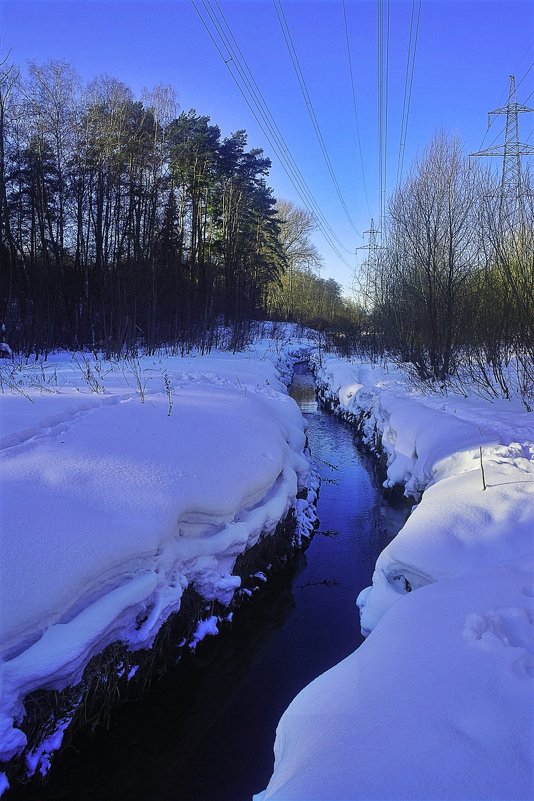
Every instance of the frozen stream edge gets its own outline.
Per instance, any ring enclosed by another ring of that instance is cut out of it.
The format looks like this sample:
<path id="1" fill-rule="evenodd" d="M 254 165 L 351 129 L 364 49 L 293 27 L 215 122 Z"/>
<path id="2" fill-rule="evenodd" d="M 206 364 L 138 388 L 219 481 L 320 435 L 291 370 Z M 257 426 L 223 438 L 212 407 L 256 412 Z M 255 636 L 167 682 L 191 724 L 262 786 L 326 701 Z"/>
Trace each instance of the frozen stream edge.
<path id="1" fill-rule="evenodd" d="M 196 360 L 167 359 L 162 368 L 175 380 L 174 417 L 162 414 L 168 403 L 161 393 L 146 391 L 153 410 L 148 417 L 148 403 L 141 405 L 132 396 L 124 397 L 124 386 L 108 387 L 112 399 L 103 404 L 84 403 L 81 415 L 75 405 L 52 416 L 47 402 L 44 423 L 37 418 L 29 429 L 23 407 L 20 424 L 15 414 L 12 432 L 8 432 L 3 464 L 11 477 L 19 469 L 26 511 L 34 492 L 33 506 L 40 509 L 40 480 L 32 481 L 50 455 L 61 460 L 60 441 L 77 448 L 94 439 L 95 424 L 104 429 L 103 448 L 117 435 L 110 427 L 121 420 L 130 426 L 141 416 L 145 433 L 157 418 L 156 431 L 177 424 L 183 453 L 201 451 L 197 463 L 211 462 L 207 487 L 216 487 L 226 509 L 220 518 L 213 510 L 220 501 L 210 496 L 207 514 L 191 514 L 191 501 L 183 500 L 178 515 L 178 536 L 164 536 L 150 556 L 144 544 L 140 550 L 116 555 L 120 572 L 94 585 L 94 589 L 81 588 L 89 600 L 71 599 L 72 612 L 38 622 L 37 635 L 27 627 L 12 635 L 1 668 L 0 759 L 20 766 L 24 753 L 26 775 L 48 772 L 52 753 L 61 746 L 63 735 L 82 700 L 81 695 L 62 716 L 44 722 L 40 739 L 31 743 L 19 725 L 25 717 L 23 698 L 36 689 L 59 692 L 80 682 L 88 662 L 112 643 L 122 641 L 130 653 L 150 648 L 163 623 L 180 608 L 180 600 L 186 587 L 194 587 L 203 599 L 229 607 L 242 582 L 231 573 L 237 557 L 265 537 L 276 533 L 278 523 L 290 514 L 295 518 L 292 546 L 297 547 L 313 532 L 318 481 L 306 450 L 303 417 L 287 394 L 271 361 L 218 354 Z M 246 482 L 241 490 L 223 461 L 227 453 L 238 455 L 246 442 L 244 453 Z M 274 476 L 265 487 L 247 465 L 258 461 L 258 448 L 264 448 L 267 468 Z M 184 414 L 206 402 L 210 416 L 189 431 L 184 425 Z M 125 440 L 119 439 L 119 448 L 134 446 L 129 465 L 135 465 L 135 450 L 142 456 L 144 444 L 133 441 L 127 427 Z M 226 403 L 226 418 L 218 425 L 219 398 Z M 209 626 L 194 630 L 190 641 L 197 642 L 202 634 L 209 634 Z M 286 375 L 292 359 L 287 347 L 281 357 Z M 39 575 L 39 565 L 32 564 L 32 552 L 27 550 L 28 569 Z M 71 390 L 67 379 L 57 401 L 62 403 Z M 228 486 L 238 501 L 234 507 L 228 507 Z M 14 509 L 20 501 L 15 488 L 9 496 Z M 6 773 L 0 774 L 0 790 L 8 789 Z M 113 417 L 113 411 L 129 409 L 129 416 Z M 83 532 L 74 532 L 79 538 L 70 541 L 86 543 Z M 167 503 L 172 516 L 173 486 Z M 181 478 L 188 463 L 179 462 Z M 15 526 L 21 517 L 15 513 L 11 519 Z M 172 463 L 177 454 L 171 449 L 168 456 Z M 120 467 L 116 481 L 124 482 Z M 114 476 L 108 489 L 112 499 Z M 47 459 L 39 461 L 44 447 Z M 133 678 L 134 668 L 123 679 Z M 16 435 L 17 428 L 23 431 L 22 439 Z M 240 421 L 237 429 L 229 422 Z M 10 510 L 3 510 L 7 522 Z M 74 505 L 73 519 L 79 514 Z M 68 487 L 69 474 L 63 476 Z M 19 573 L 25 566 L 17 563 Z"/>
<path id="2" fill-rule="evenodd" d="M 395 369 L 328 357 L 316 370 L 320 390 L 339 416 L 355 424 L 365 444 L 383 459 L 385 487 L 401 486 L 417 502 L 403 529 L 378 558 L 371 587 L 360 594 L 362 626 L 369 638 L 349 657 L 311 683 L 292 702 L 279 723 L 275 746 L 275 768 L 268 786 L 254 801 L 355 801 L 367 799 L 533 799 L 534 771 L 532 744 L 534 740 L 534 446 L 532 438 L 532 416 L 505 403 L 488 404 L 478 398 L 418 396 Z M 479 448 L 483 447 L 488 488 L 483 492 L 480 481 Z"/>

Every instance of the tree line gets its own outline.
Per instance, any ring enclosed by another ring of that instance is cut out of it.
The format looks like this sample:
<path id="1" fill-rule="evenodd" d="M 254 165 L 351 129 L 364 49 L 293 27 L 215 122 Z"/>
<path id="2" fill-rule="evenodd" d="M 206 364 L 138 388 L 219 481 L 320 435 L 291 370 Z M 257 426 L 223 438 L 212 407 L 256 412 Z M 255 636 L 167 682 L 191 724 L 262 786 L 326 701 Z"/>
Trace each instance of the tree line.
<path id="1" fill-rule="evenodd" d="M 280 239 L 286 263 L 280 280 L 270 285 L 267 300 L 267 311 L 270 319 L 287 320 L 322 331 L 328 331 L 337 339 L 358 336 L 363 319 L 362 311 L 354 301 L 343 296 L 342 287 L 333 279 L 323 278 L 320 274 L 322 258 L 310 238 L 317 225 L 312 214 L 286 200 L 281 200 L 275 205 L 280 225 Z"/>
<path id="2" fill-rule="evenodd" d="M 26 353 L 46 353 L 55 347 L 94 348 L 117 353 L 142 345 L 150 350 L 163 344 L 209 348 L 216 344 L 223 324 L 231 324 L 232 346 L 240 345 L 251 319 L 290 320 L 322 330 L 336 330 L 344 347 L 354 340 L 369 353 L 389 355 L 410 367 L 416 380 L 444 386 L 469 382 L 486 395 L 520 393 L 529 409 L 534 405 L 534 192 L 529 172 L 523 170 L 520 187 L 504 187 L 490 171 L 468 160 L 459 142 L 442 134 L 435 137 L 389 200 L 380 249 L 370 255 L 360 271 L 357 302 L 345 300 L 338 283 L 320 276 L 321 258 L 310 238 L 316 223 L 309 213 L 275 197 L 267 182 L 270 163 L 259 148 L 249 148 L 243 129 L 225 138 L 209 118 L 192 111 L 178 113 L 174 89 L 161 85 L 135 99 L 131 90 L 116 78 L 102 75 L 84 87 L 70 65 L 56 61 L 30 65 L 25 77 L 8 61 L 0 65 L 0 318 L 12 349 Z"/>
<path id="3" fill-rule="evenodd" d="M 377 353 L 387 353 L 410 367 L 416 380 L 444 387 L 452 384 L 461 389 L 468 383 L 489 397 L 519 393 L 528 409 L 534 406 L 534 191 L 528 170 L 524 169 L 519 186 L 508 187 L 491 171 L 464 155 L 460 142 L 441 133 L 434 138 L 389 200 L 380 249 L 370 254 L 358 276 L 360 297 L 368 312 L 363 345 Z"/>
<path id="4" fill-rule="evenodd" d="M 268 285 L 279 279 L 285 265 L 273 195 L 265 180 L 271 163 L 258 148 L 247 149 L 247 136 L 242 130 L 224 138 L 209 118 L 191 111 L 177 115 L 174 91 L 163 85 L 135 100 L 129 87 L 110 76 L 99 77 L 84 88 L 70 65 L 52 60 L 43 66 L 32 64 L 24 81 L 15 66 L 3 64 L 0 82 L 0 203 L 1 313 L 13 348 L 31 351 L 61 346 L 99 346 L 117 351 L 140 339 L 149 349 L 167 341 L 199 342 L 222 320 L 238 323 L 263 313 Z"/>
<path id="5" fill-rule="evenodd" d="M 268 317 L 324 326 L 334 321 L 345 327 L 353 314 L 337 283 L 318 276 L 321 260 L 309 237 L 316 225 L 311 216 L 284 200 L 277 203 L 266 181 L 271 163 L 259 148 L 248 148 L 244 129 L 223 138 L 219 127 L 194 111 L 178 113 L 174 89 L 163 84 L 135 99 L 130 88 L 112 76 L 100 76 L 84 87 L 71 65 L 52 59 L 43 65 L 30 63 L 26 77 L 5 60 L 0 66 L 0 315 L 12 348 L 27 353 L 45 353 L 56 347 L 97 348 L 117 353 L 141 344 L 150 350 L 166 342 L 208 348 L 215 344 L 222 324 L 231 324 L 235 346 L 251 320 Z"/>

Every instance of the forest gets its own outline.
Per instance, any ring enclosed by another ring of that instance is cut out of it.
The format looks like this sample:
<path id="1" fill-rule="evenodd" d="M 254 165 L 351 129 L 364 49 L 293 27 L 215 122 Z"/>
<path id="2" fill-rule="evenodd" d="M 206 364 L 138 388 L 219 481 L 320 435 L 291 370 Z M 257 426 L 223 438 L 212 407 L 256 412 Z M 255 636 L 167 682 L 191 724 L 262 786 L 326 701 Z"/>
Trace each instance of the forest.
<path id="1" fill-rule="evenodd" d="M 131 90 L 114 77 L 102 76 L 83 87 L 72 66 L 51 60 L 44 65 L 30 64 L 26 79 L 15 65 L 4 63 L 0 77 L 0 200 L 1 316 L 11 348 L 27 353 L 46 353 L 55 347 L 96 348 L 117 354 L 141 345 L 149 350 L 169 342 L 209 349 L 216 344 L 222 324 L 231 324 L 233 346 L 237 345 L 251 320 L 270 318 L 320 325 L 349 317 L 353 310 L 342 298 L 340 285 L 317 274 L 322 260 L 308 238 L 314 226 L 312 217 L 286 201 L 277 203 L 266 181 L 271 163 L 259 148 L 248 148 L 244 129 L 222 138 L 220 128 L 193 110 L 178 113 L 174 89 L 160 85 L 136 101 Z"/>
<path id="2" fill-rule="evenodd" d="M 179 113 L 173 87 L 163 84 L 135 99 L 131 90 L 116 78 L 101 75 L 85 87 L 69 64 L 51 60 L 43 65 L 29 64 L 25 78 L 16 65 L 3 62 L 0 75 L 0 316 L 10 348 L 25 354 L 45 354 L 58 347 L 89 348 L 110 354 L 169 345 L 183 349 L 242 346 L 256 320 L 289 320 L 334 334 L 346 353 L 354 348 L 407 365 L 415 382 L 461 388 L 466 381 L 488 397 L 519 395 L 528 409 L 534 396 L 534 196 L 529 172 L 518 165 L 518 180 L 513 197 L 497 174 L 465 155 L 460 142 L 443 133 L 437 134 L 390 197 L 374 243 L 369 243 L 368 256 L 355 273 L 353 300 L 345 298 L 337 281 L 320 277 L 322 258 L 310 237 L 317 226 L 312 213 L 274 195 L 267 182 L 270 162 L 261 149 L 248 147 L 244 129 L 223 138 L 219 127 L 193 110 Z"/>

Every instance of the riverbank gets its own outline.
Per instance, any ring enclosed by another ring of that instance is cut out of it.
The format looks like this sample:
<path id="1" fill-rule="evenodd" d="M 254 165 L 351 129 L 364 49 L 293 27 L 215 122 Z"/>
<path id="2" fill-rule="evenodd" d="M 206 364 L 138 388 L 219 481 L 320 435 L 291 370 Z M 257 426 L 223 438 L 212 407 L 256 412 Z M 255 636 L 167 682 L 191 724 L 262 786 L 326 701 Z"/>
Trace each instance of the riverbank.
<path id="1" fill-rule="evenodd" d="M 307 420 L 306 433 L 313 463 L 322 481 L 316 512 L 321 522 L 307 548 L 294 551 L 279 570 L 262 571 L 268 581 L 257 578 L 245 585 L 254 591 L 245 604 L 236 609 L 231 621 L 218 625 L 219 635 L 205 639 L 155 682 L 142 698 L 118 705 L 111 715 L 109 730 L 100 725 L 93 735 L 78 736 L 54 760 L 53 768 L 43 785 L 32 784 L 13 790 L 9 797 L 21 801 L 147 801 L 211 801 L 215 798 L 245 801 L 269 780 L 273 767 L 272 746 L 277 722 L 288 704 L 308 683 L 350 654 L 362 641 L 354 598 L 370 583 L 377 556 L 398 529 L 384 526 L 398 521 L 384 514 L 385 508 L 367 459 L 357 451 L 350 427 L 317 407 L 313 378 L 305 365 L 296 365 L 289 390 Z M 272 537 L 259 541 L 268 544 Z"/>
<path id="2" fill-rule="evenodd" d="M 256 801 L 330 801 L 342 799 L 532 799 L 534 795 L 532 743 L 534 739 L 534 571 L 533 545 L 534 515 L 534 440 L 531 415 L 509 401 L 489 403 L 475 397 L 424 395 L 409 387 L 399 370 L 327 357 L 317 369 L 318 384 L 338 415 L 352 422 L 367 447 L 382 455 L 386 488 L 401 486 L 414 505 L 405 526 L 378 558 L 371 586 L 360 594 L 361 622 L 369 638 L 349 657 L 312 683 L 293 701 L 279 723 L 275 747 L 276 767 L 268 786 Z"/>
<path id="3" fill-rule="evenodd" d="M 291 516 L 287 548 L 296 547 L 314 530 L 317 482 L 306 448 L 304 421 L 281 379 L 290 369 L 292 345 L 289 339 L 260 341 L 252 353 L 142 357 L 118 362 L 87 354 L 57 354 L 43 363 L 4 365 L 0 401 L 2 417 L 2 573 L 0 585 L 2 616 L 2 694 L 0 702 L 0 757 L 17 776 L 45 775 L 68 727 L 86 714 L 84 694 L 96 684 L 111 686 L 114 693 L 137 676 L 164 623 L 188 606 L 189 614 L 181 647 L 194 647 L 200 639 L 214 633 L 235 600 L 247 598 L 253 590 L 243 579 L 256 567 L 253 559 L 236 570 L 236 560 L 272 535 L 286 536 L 277 524 Z M 2 773 L 0 789 L 7 789 L 8 777 Z M 86 670 L 92 664 L 89 686 Z M 23 705 L 32 696 L 37 703 Z"/>

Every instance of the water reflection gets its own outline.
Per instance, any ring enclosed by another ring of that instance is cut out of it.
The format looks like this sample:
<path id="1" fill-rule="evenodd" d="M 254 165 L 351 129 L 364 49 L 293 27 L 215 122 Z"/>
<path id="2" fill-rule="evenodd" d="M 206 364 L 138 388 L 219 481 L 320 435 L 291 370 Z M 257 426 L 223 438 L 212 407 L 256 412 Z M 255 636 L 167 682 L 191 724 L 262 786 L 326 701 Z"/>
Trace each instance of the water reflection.
<path id="1" fill-rule="evenodd" d="M 314 386 L 313 381 L 310 381 L 310 374 L 306 365 L 299 363 L 295 367 L 290 393 L 299 406 L 302 412 L 306 414 L 313 414 L 318 413 L 319 409 Z"/>
<path id="2" fill-rule="evenodd" d="M 157 683 L 143 701 L 123 705 L 114 715 L 110 731 L 98 730 L 93 740 L 82 738 L 76 748 L 66 752 L 47 787 L 13 793 L 14 801 L 214 801 L 246 801 L 267 784 L 272 771 L 274 734 L 279 718 L 292 699 L 307 683 L 352 652 L 362 640 L 355 600 L 361 589 L 369 584 L 377 555 L 390 536 L 384 527 L 380 495 L 354 446 L 352 430 L 318 409 L 312 377 L 305 367 L 297 367 L 291 393 L 307 418 L 310 448 L 322 481 L 319 503 L 320 529 L 305 554 L 300 554 L 284 573 L 268 583 L 263 593 L 237 614 L 230 629 L 200 645 L 197 654 Z"/>

